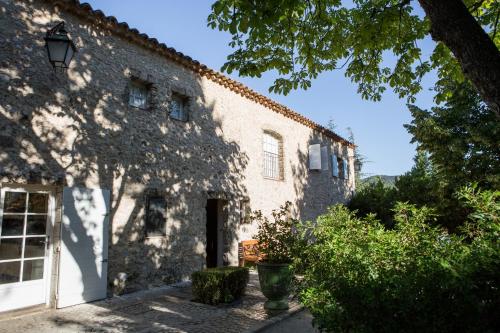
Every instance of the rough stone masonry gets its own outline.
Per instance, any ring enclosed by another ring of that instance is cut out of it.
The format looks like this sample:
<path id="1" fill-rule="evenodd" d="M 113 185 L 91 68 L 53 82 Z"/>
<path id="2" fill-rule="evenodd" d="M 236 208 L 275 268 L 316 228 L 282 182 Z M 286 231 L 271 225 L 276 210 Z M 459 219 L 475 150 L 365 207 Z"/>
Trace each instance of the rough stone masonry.
<path id="1" fill-rule="evenodd" d="M 354 175 L 352 144 L 301 116 L 142 34 L 76 1 L 0 0 L 0 186 L 11 184 L 38 184 L 52 189 L 56 192 L 54 240 L 58 241 L 61 218 L 61 195 L 64 185 L 107 189 L 111 191 L 108 279 L 110 293 L 122 293 L 186 279 L 194 271 L 204 267 L 206 252 L 206 199 L 224 199 L 223 251 L 225 264 L 237 264 L 237 245 L 239 241 L 252 238 L 256 227 L 243 218 L 243 209 L 262 210 L 266 215 L 289 199 L 293 204 L 293 214 L 300 219 L 313 219 L 333 203 L 346 201 L 354 189 L 354 176 L 347 179 L 332 176 L 330 159 L 328 170 L 308 170 L 308 146 L 319 143 L 331 154 L 345 157 L 349 163 L 349 174 Z M 51 67 L 44 44 L 45 31 L 64 20 L 67 29 L 78 50 L 68 70 L 56 73 Z M 166 235 L 149 238 L 145 232 L 145 206 L 149 194 L 166 199 Z M 270 179 L 263 176 L 263 135 L 269 132 L 280 140 L 280 179 Z M 173 95 L 183 96 L 188 117 L 187 122 L 168 117 Z M 147 106 L 140 108 L 129 105 L 131 85 L 136 83 L 147 88 Z M 54 281 L 58 270 L 52 269 Z"/>

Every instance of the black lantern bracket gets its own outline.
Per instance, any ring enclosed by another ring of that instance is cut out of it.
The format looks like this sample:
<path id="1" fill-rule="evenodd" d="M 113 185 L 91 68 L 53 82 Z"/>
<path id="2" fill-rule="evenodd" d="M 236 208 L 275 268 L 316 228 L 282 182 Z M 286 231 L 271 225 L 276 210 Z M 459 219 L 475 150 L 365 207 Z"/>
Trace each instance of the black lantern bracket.
<path id="1" fill-rule="evenodd" d="M 65 22 L 61 21 L 54 27 L 47 31 L 45 39 L 46 44 L 45 44 L 50 62 L 56 71 L 58 69 L 63 70 L 67 69 L 74 55 L 77 51 L 76 47 L 73 41 L 68 37 L 68 33 L 65 29 Z"/>

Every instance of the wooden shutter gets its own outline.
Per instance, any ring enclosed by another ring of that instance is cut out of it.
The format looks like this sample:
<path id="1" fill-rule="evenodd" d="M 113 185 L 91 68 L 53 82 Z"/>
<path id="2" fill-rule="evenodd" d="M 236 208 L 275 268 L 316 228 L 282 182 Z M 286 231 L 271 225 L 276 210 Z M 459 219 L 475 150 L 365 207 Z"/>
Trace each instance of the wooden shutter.
<path id="1" fill-rule="evenodd" d="M 348 167 L 348 163 L 346 158 L 343 158 L 343 173 L 344 179 L 348 179 L 349 178 Z"/>
<path id="2" fill-rule="evenodd" d="M 313 144 L 309 146 L 309 170 L 321 170 L 321 148 L 320 144 Z"/>
<path id="3" fill-rule="evenodd" d="M 57 308 L 64 307 L 106 298 L 107 292 L 108 244 L 108 233 L 110 202 L 110 191 L 106 189 L 94 189 L 71 187 L 64 187 L 62 197 L 62 210 L 61 245 L 59 261 L 58 293 Z"/>
<path id="4" fill-rule="evenodd" d="M 331 156 L 332 162 L 332 176 L 337 177 L 339 177 L 339 173 L 338 164 L 337 156 L 336 154 L 332 154 Z"/>
<path id="5" fill-rule="evenodd" d="M 329 169 L 328 166 L 328 148 L 327 146 L 323 146 L 322 148 L 321 146 L 321 169 L 325 171 Z"/>

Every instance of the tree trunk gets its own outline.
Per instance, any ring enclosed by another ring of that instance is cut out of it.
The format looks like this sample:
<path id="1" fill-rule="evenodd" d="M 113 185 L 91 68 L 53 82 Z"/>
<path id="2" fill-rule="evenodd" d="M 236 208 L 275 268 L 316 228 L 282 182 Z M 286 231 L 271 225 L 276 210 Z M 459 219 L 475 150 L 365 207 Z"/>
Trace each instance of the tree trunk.
<path id="1" fill-rule="evenodd" d="M 500 117 L 500 52 L 492 40 L 482 28 L 468 10 L 462 0 L 418 0 L 431 24 L 431 35 L 434 40 L 444 43 L 452 52 L 460 64 L 464 74 L 475 86 L 485 102 L 491 107 L 498 117 Z"/>

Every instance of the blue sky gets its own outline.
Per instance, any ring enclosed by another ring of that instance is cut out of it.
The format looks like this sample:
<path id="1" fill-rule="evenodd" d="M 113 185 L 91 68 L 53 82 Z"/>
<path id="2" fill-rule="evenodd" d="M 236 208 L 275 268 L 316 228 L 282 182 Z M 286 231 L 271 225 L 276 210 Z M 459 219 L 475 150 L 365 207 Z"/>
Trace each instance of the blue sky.
<path id="1" fill-rule="evenodd" d="M 285 96 L 268 93 L 268 88 L 274 80 L 272 73 L 259 78 L 243 78 L 234 73 L 230 76 L 257 91 L 293 109 L 318 123 L 326 125 L 332 117 L 336 125 L 336 132 L 343 136 L 347 136 L 346 128 L 351 127 L 355 136 L 356 143 L 368 162 L 363 166 L 363 173 L 367 175 L 381 174 L 392 175 L 399 175 L 409 170 L 413 163 L 412 159 L 415 153 L 415 146 L 409 143 L 411 138 L 402 125 L 411 121 L 411 117 L 407 109 L 405 100 L 400 100 L 389 88 L 380 102 L 364 101 L 356 92 L 356 85 L 352 84 L 342 71 L 336 71 L 321 74 L 313 83 L 312 88 L 305 91 L 297 90 Z M 186 0 L 180 1 L 150 0 L 146 1 L 126 0 L 86 0 L 95 9 L 101 9 L 105 14 L 114 16 L 120 21 L 125 21 L 132 27 L 155 38 L 216 70 L 220 69 L 231 49 L 226 45 L 231 38 L 227 33 L 207 28 L 206 19 L 210 12 L 211 0 Z M 427 91 L 435 78 L 432 74 L 425 79 L 423 92 L 417 96 L 417 105 L 424 108 L 432 107 L 432 92 Z M 433 42 L 428 39 L 419 43 L 422 48 L 424 57 L 429 55 L 433 47 Z"/>

